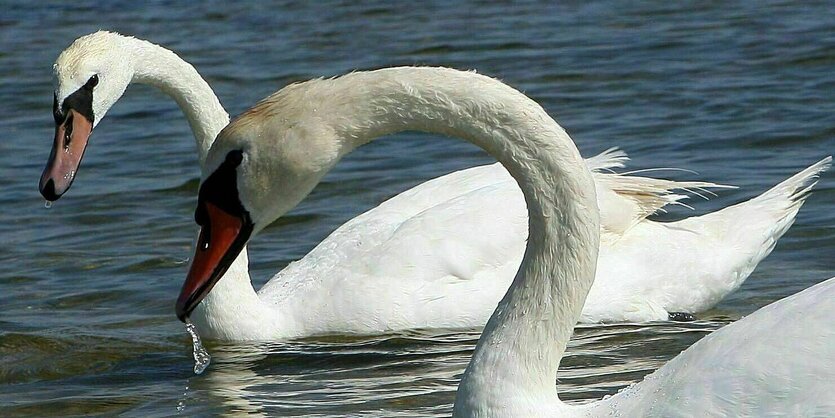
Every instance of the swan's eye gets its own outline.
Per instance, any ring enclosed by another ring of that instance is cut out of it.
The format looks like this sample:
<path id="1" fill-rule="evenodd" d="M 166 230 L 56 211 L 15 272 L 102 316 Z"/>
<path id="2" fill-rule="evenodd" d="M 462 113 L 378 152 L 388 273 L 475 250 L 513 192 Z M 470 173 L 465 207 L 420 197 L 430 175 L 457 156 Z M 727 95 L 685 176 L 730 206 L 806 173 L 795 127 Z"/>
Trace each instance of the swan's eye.
<path id="1" fill-rule="evenodd" d="M 241 164 L 243 157 L 243 150 L 233 150 L 228 153 L 226 157 L 226 162 L 232 165 L 232 167 L 237 167 Z"/>
<path id="2" fill-rule="evenodd" d="M 84 87 L 88 89 L 88 90 L 92 90 L 98 83 L 99 79 L 97 74 L 94 74 L 87 82 Z"/>

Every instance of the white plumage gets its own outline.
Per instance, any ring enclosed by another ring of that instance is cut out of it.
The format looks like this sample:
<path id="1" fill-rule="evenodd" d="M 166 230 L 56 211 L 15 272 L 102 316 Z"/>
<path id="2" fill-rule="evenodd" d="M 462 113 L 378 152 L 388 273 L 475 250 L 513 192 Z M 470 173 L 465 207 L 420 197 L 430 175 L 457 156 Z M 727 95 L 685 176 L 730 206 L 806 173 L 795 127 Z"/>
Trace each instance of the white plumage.
<path id="1" fill-rule="evenodd" d="M 521 188 L 528 208 L 529 242 L 514 280 L 487 323 L 458 389 L 454 410 L 455 417 L 596 416 L 757 416 L 770 415 L 831 416 L 835 411 L 832 383 L 835 378 L 835 327 L 829 317 L 835 306 L 835 277 L 771 305 L 702 339 L 640 383 L 604 400 L 581 405 L 566 405 L 558 399 L 554 382 L 561 358 L 595 278 L 600 232 L 600 220 L 593 178 L 569 136 L 532 100 L 500 82 L 480 75 L 447 69 L 406 67 L 354 73 L 332 80 L 315 80 L 283 89 L 235 120 L 220 135 L 208 153 L 201 192 L 236 193 L 243 208 L 252 216 L 256 234 L 302 200 L 338 159 L 358 146 L 386 134 L 406 130 L 420 130 L 463 138 L 485 149 L 506 167 Z M 451 293 L 474 282 L 449 280 L 408 281 L 402 284 L 368 278 L 357 282 L 320 278 L 307 280 L 307 285 L 339 283 L 322 289 L 355 293 L 351 302 L 333 309 L 352 315 L 361 308 L 369 320 L 402 312 L 422 289 L 419 285 L 441 287 Z M 809 179 L 830 161 L 825 160 L 752 201 L 761 211 L 785 199 L 783 219 L 791 216 L 811 186 Z M 313 123 L 317 128 L 316 142 L 309 143 L 311 155 L 320 155 L 319 150 L 338 151 L 314 163 L 299 163 L 298 156 L 283 152 L 303 137 Z M 223 160 L 236 151 L 245 156 L 234 170 L 237 184 L 208 183 Z M 748 233 L 735 218 L 722 217 L 727 232 Z M 275 174 L 294 169 L 294 181 L 276 181 Z M 387 266 L 386 260 L 370 259 L 366 267 Z M 278 304 L 307 297 L 292 292 Z M 461 297 L 459 304 L 478 304 L 477 298 Z M 328 309 L 314 300 L 315 310 Z M 325 117 L 316 116 L 311 108 L 324 112 Z M 456 305 L 446 304 L 452 317 Z M 438 236 L 437 245 L 450 238 Z M 778 221 L 772 229 L 786 227 Z M 286 203 L 270 205 L 277 198 Z M 405 316 L 416 315 L 406 308 Z"/>
<path id="2" fill-rule="evenodd" d="M 522 259 L 527 233 L 527 214 L 519 187 L 498 163 L 459 171 L 424 183 L 389 200 L 341 226 L 302 259 L 287 266 L 255 294 L 250 281 L 245 250 L 193 315 L 205 335 L 232 340 L 286 338 L 313 334 L 341 332 L 374 333 L 410 328 L 482 326 L 507 288 Z M 679 182 L 598 172 L 594 176 L 601 211 L 602 242 L 597 277 L 580 320 L 587 322 L 665 320 L 669 312 L 697 312 L 708 309 L 740 285 L 791 224 L 808 188 L 817 174 L 829 166 L 826 159 L 757 198 L 717 212 L 672 223 L 658 223 L 644 217 L 684 197 L 672 190 L 717 186 L 707 182 Z M 99 74 L 101 80 L 94 93 L 97 124 L 131 81 L 155 85 L 178 101 L 195 133 L 201 164 L 216 134 L 229 121 L 226 113 L 200 74 L 170 51 L 147 42 L 111 33 L 99 32 L 79 39 L 60 55 L 56 67 L 58 101 L 75 91 L 92 74 Z M 586 160 L 589 167 L 599 170 L 621 166 L 626 157 L 614 151 Z M 747 228 L 744 234 L 731 232 L 740 226 Z"/>
<path id="3" fill-rule="evenodd" d="M 595 416 L 603 416 L 615 411 L 623 416 L 683 417 L 688 416 L 784 416 L 823 417 L 835 414 L 835 395 L 833 389 L 835 378 L 835 328 L 832 324 L 831 314 L 835 309 L 835 277 L 762 308 L 752 314 L 705 337 L 640 382 L 605 400 L 579 409 Z"/>

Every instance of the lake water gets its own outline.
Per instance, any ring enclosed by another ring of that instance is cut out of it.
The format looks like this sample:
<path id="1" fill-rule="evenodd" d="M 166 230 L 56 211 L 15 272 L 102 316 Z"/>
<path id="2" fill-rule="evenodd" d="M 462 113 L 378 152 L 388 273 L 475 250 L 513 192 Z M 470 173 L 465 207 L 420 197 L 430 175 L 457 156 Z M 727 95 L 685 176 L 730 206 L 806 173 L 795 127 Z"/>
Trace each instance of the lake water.
<path id="1" fill-rule="evenodd" d="M 86 415 L 164 416 L 221 414 L 350 416 L 444 416 L 450 413 L 456 387 L 478 336 L 478 330 L 419 331 L 372 337 L 340 336 L 258 345 L 208 343 L 214 362 L 202 376 L 192 375 L 191 340 L 174 314 L 174 302 L 185 274 L 196 227 L 191 220 L 199 177 L 193 136 L 175 102 L 149 87 L 133 86 L 96 129 L 75 186 L 47 211 L 36 186 L 52 142 L 52 62 L 74 38 L 102 28 L 138 36 L 171 48 L 199 68 L 233 116 L 289 82 L 350 71 L 406 64 L 442 65 L 481 71 L 510 83 L 540 102 L 570 133 L 586 156 L 617 145 L 633 156 L 631 168 L 681 167 L 697 171 L 702 179 L 739 185 L 709 201 L 694 201 L 695 212 L 678 207 L 661 219 L 678 219 L 748 199 L 835 150 L 835 9 L 831 3 L 747 2 L 638 6 L 606 1 L 585 5 L 389 2 L 254 3 L 102 2 L 80 1 L 52 3 L 5 1 L 0 23 L 0 235 L 0 404 L 3 416 Z M 557 384 L 563 398 L 578 401 L 600 398 L 642 378 L 711 330 L 835 274 L 835 175 L 827 172 L 788 233 L 742 288 L 696 322 L 581 327 L 572 341 Z M 250 256 L 256 287 L 288 263 L 301 257 L 338 225 L 391 196 L 432 177 L 491 160 L 467 142 L 403 133 L 402 140 L 378 142 L 347 157 L 297 210 L 252 242 Z M 694 178 L 692 174 L 669 172 L 670 179 Z"/>

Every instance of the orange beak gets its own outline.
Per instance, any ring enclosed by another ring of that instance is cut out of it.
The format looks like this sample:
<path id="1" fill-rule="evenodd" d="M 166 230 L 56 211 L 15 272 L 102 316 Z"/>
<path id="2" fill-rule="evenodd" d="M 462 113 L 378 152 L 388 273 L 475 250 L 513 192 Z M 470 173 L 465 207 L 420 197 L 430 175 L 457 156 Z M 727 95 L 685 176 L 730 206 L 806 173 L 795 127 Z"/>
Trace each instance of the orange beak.
<path id="1" fill-rule="evenodd" d="M 193 260 L 177 301 L 176 306 L 177 317 L 184 322 L 193 310 L 206 296 L 227 270 L 247 242 L 252 232 L 252 224 L 245 219 L 230 214 L 211 203 L 206 202 L 205 206 L 208 223 L 202 227 L 196 246 Z"/>
<path id="2" fill-rule="evenodd" d="M 71 186 L 79 167 L 93 128 L 92 122 L 75 110 L 69 109 L 64 120 L 61 124 L 56 125 L 54 142 L 53 147 L 39 184 L 40 193 L 49 201 L 54 201 L 61 197 Z"/>

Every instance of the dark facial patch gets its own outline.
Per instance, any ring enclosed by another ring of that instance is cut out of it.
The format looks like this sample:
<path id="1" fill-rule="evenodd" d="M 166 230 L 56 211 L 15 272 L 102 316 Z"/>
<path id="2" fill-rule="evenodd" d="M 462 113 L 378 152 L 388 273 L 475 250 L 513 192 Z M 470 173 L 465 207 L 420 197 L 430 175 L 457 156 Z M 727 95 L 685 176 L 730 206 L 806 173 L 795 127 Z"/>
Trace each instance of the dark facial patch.
<path id="1" fill-rule="evenodd" d="M 59 110 L 59 108 L 57 100 L 57 93 L 54 93 L 53 110 L 53 115 L 55 122 L 56 126 L 61 124 L 63 122 L 63 118 L 62 114 Z"/>
<path id="2" fill-rule="evenodd" d="M 91 124 L 94 120 L 94 115 L 92 106 L 93 100 L 93 89 L 98 83 L 98 76 L 94 75 L 88 80 L 86 84 L 70 95 L 64 100 L 61 106 L 61 112 L 58 111 L 57 95 L 54 102 L 53 111 L 57 125 L 64 121 L 64 114 L 65 116 L 70 108 L 83 115 Z"/>
<path id="3" fill-rule="evenodd" d="M 177 317 L 185 321 L 192 311 L 206 296 L 231 265 L 248 241 L 254 228 L 249 212 L 243 207 L 239 197 L 236 168 L 241 164 L 243 157 L 242 150 L 236 150 L 228 153 L 225 160 L 202 184 L 199 191 L 197 208 L 195 212 L 195 220 L 201 227 L 193 262 L 176 304 Z M 218 228 L 217 236 L 213 236 L 213 225 Z"/>
<path id="4" fill-rule="evenodd" d="M 243 219 L 245 224 L 252 225 L 249 213 L 243 206 L 240 200 L 237 185 L 237 177 L 236 168 L 242 163 L 243 155 L 242 150 L 235 150 L 228 153 L 225 160 L 201 185 L 198 196 L 198 204 L 195 214 L 195 220 L 199 226 L 208 226 L 208 216 L 204 205 L 209 202 L 225 212 Z"/>

